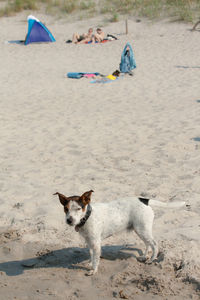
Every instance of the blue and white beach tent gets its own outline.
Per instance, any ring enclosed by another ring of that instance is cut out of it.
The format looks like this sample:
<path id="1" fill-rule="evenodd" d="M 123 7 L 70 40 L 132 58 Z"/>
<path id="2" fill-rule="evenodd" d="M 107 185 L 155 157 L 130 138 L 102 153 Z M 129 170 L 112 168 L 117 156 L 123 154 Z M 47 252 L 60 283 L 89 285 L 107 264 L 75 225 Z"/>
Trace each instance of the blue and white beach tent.
<path id="1" fill-rule="evenodd" d="M 29 15 L 27 19 L 28 23 L 28 31 L 24 44 L 26 45 L 30 43 L 45 42 L 55 42 L 55 39 L 51 33 L 44 24 L 39 21 L 38 19 L 31 15 Z"/>

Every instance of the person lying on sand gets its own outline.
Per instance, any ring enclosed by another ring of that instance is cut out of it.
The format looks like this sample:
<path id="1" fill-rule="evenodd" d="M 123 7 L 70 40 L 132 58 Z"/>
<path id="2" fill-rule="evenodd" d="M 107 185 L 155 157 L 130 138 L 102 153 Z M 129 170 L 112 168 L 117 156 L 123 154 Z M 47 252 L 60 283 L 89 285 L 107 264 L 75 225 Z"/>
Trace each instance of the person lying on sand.
<path id="1" fill-rule="evenodd" d="M 97 28 L 96 32 L 97 33 L 93 35 L 92 39 L 92 43 L 98 42 L 102 42 L 104 39 L 104 35 L 105 35 L 101 28 Z"/>
<path id="2" fill-rule="evenodd" d="M 76 44 L 79 44 L 88 42 L 92 41 L 93 34 L 93 30 L 94 29 L 90 28 L 88 29 L 88 33 L 84 33 L 80 35 L 78 33 L 74 33 L 72 38 L 72 42 Z"/>

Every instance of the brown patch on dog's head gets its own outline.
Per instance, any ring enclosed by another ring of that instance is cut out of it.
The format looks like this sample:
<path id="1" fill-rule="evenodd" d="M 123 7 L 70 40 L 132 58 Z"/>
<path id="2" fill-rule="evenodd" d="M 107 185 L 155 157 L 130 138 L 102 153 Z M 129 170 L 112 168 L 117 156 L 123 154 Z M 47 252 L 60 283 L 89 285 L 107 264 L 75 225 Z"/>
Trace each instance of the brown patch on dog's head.
<path id="1" fill-rule="evenodd" d="M 77 202 L 84 212 L 86 205 L 88 205 L 91 200 L 91 192 L 92 194 L 93 190 L 91 190 L 86 192 L 81 196 L 73 196 L 67 197 L 64 195 L 58 192 L 53 194 L 54 195 L 58 195 L 60 202 L 64 207 L 65 214 L 66 213 L 67 213 L 69 209 L 69 205 L 70 201 L 74 201 Z"/>
<path id="2" fill-rule="evenodd" d="M 67 197 L 64 195 L 60 193 L 57 192 L 52 195 L 58 195 L 60 202 L 63 206 L 67 205 L 69 201 L 68 197 Z"/>
<path id="3" fill-rule="evenodd" d="M 85 207 L 85 206 L 89 204 L 91 200 L 91 196 L 92 192 L 93 192 L 95 191 L 92 190 L 88 191 L 83 194 L 81 195 L 83 196 L 81 196 L 79 201 L 81 201 L 82 207 L 84 211 Z"/>

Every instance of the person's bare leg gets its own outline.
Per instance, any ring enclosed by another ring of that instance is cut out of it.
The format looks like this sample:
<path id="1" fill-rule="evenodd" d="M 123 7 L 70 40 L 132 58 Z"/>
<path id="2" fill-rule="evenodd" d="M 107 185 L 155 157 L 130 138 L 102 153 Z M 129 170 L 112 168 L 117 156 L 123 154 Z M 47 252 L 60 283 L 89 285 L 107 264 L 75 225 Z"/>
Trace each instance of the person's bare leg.
<path id="1" fill-rule="evenodd" d="M 88 38 L 86 38 L 78 42 L 76 43 L 78 44 L 83 44 L 89 42 L 91 40 Z"/>
<path id="2" fill-rule="evenodd" d="M 94 36 L 95 41 L 100 42 L 103 40 L 102 36 L 100 34 L 96 33 Z"/>
<path id="3" fill-rule="evenodd" d="M 72 38 L 72 42 L 75 43 L 77 43 L 79 38 L 79 35 L 76 33 L 74 33 Z"/>

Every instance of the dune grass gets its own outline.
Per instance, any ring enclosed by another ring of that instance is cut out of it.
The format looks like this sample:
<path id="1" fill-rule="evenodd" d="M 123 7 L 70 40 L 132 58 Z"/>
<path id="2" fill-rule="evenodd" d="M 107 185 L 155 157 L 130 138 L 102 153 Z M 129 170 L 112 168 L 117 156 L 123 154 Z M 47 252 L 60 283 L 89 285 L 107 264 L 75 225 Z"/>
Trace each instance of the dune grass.
<path id="1" fill-rule="evenodd" d="M 98 14 L 105 14 L 111 16 L 110 20 L 113 22 L 119 21 L 121 15 L 142 17 L 146 17 L 150 19 L 159 19 L 165 17 L 172 17 L 177 20 L 189 22 L 193 22 L 200 19 L 200 0 L 10 0 L 4 1 L 0 0 L 0 1 L 5 3 L 4 7 L 0 9 L 0 16 L 8 16 L 24 10 L 39 10 L 42 4 L 45 8 L 47 13 L 61 13 L 64 15 L 74 14 L 79 15 L 85 14 L 85 17 L 94 16 Z"/>
<path id="2" fill-rule="evenodd" d="M 37 0 L 16 0 L 12 1 L 6 1 L 6 3 L 2 9 L 1 7 L 0 14 L 1 16 L 5 15 L 6 16 L 11 15 L 15 13 L 19 12 L 23 10 L 29 10 L 27 9 L 33 10 L 37 9 Z M 3 1 L 2 1 L 0 2 L 5 2 Z"/>
<path id="3" fill-rule="evenodd" d="M 101 13 L 105 13 L 120 14 L 133 15 L 137 16 L 146 17 L 150 19 L 157 19 L 165 17 L 174 17 L 181 21 L 191 22 L 197 18 L 200 18 L 200 0 L 109 0 L 111 1 L 104 0 L 104 5 L 102 5 Z"/>

